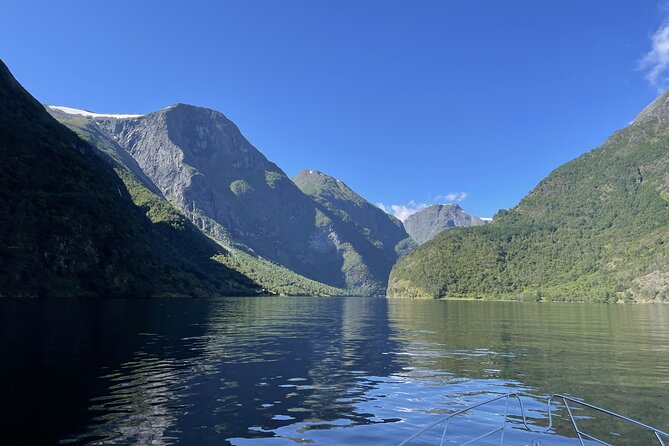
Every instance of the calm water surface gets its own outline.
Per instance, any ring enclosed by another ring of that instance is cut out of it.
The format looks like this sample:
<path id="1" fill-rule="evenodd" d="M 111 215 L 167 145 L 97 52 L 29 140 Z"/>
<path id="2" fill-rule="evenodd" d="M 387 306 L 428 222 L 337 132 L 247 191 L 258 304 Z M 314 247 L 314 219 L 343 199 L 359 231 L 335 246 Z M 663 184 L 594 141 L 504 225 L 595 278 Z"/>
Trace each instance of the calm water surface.
<path id="1" fill-rule="evenodd" d="M 1 418 L 3 444 L 174 444 L 197 445 L 396 444 L 420 428 L 459 408 L 485 400 L 495 393 L 524 392 L 535 397 L 526 399 L 532 424 L 545 427 L 547 413 L 542 398 L 551 393 L 567 393 L 662 428 L 669 428 L 669 305 L 609 305 L 479 302 L 445 302 L 350 298 L 237 298 L 233 299 L 88 300 L 4 300 L 0 302 L 0 384 L 4 414 Z M 640 433 L 585 412 L 577 412 L 582 424 L 619 444 L 652 444 Z M 471 438 L 481 426 L 500 423 L 500 406 L 471 413 L 451 429 L 455 438 Z M 557 434 L 542 444 L 575 444 L 562 411 L 558 409 Z M 515 445 L 531 442 L 522 437 Z M 519 414 L 512 404 L 509 412 Z"/>

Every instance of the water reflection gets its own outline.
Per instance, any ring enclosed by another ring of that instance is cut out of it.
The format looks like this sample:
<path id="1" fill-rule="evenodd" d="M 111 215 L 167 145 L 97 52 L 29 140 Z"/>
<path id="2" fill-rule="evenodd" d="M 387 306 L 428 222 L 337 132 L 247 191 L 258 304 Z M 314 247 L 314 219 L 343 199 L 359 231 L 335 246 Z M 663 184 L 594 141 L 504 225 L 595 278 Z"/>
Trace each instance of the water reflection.
<path id="1" fill-rule="evenodd" d="M 668 426 L 666 394 L 669 372 L 669 307 L 471 302 L 420 302 L 401 300 L 345 298 L 239 298 L 214 300 L 7 301 L 0 303 L 0 359 L 3 366 L 0 382 L 8 392 L 5 406 L 17 409 L 5 421 L 10 432 L 31 432 L 38 443 L 107 444 L 296 444 L 394 444 L 436 419 L 497 392 L 523 391 L 539 397 L 555 392 L 571 394 L 661 427 Z M 462 435 L 470 435 L 475 426 L 498 421 L 497 409 L 470 417 Z M 545 425 L 546 407 L 537 400 L 527 402 L 532 423 Z M 30 416 L 32 407 L 42 407 L 40 432 L 33 433 L 36 420 Z M 582 413 L 584 426 L 596 428 L 590 414 Z M 558 430 L 567 435 L 567 424 L 558 422 Z M 614 427 L 618 433 L 629 434 L 625 427 Z"/>
<path id="2" fill-rule="evenodd" d="M 521 304 L 497 302 L 425 302 L 418 305 L 411 301 L 399 300 L 389 302 L 389 319 L 408 352 L 421 352 L 405 357 L 407 364 L 423 373 L 436 370 L 466 379 L 474 389 L 472 396 L 476 397 L 480 384 L 489 381 L 497 383 L 490 391 L 525 391 L 543 397 L 551 393 L 563 393 L 585 399 L 589 402 L 645 421 L 661 427 L 669 425 L 667 383 L 669 360 L 669 307 L 662 305 L 621 306 L 617 305 L 550 304 Z M 636 431 L 601 418 L 597 422 L 584 420 L 583 427 L 598 433 L 605 426 L 622 433 L 631 434 L 632 440 L 627 443 L 617 437 L 615 444 L 648 444 L 638 437 Z M 557 425 L 564 432 L 571 430 L 564 422 Z"/>
<path id="3" fill-rule="evenodd" d="M 370 301 L 361 299 L 265 299 L 237 301 L 242 308 L 231 307 L 228 303 L 214 307 L 209 320 L 209 331 L 198 345 L 203 360 L 213 368 L 220 382 L 234 383 L 238 388 L 234 393 L 236 398 L 216 408 L 216 412 L 225 412 L 228 416 L 217 426 L 231 438 L 254 438 L 275 436 L 274 432 L 283 426 L 309 422 L 305 429 L 324 430 L 334 421 L 337 425 L 350 425 L 374 422 L 372 413 L 358 412 L 353 406 L 357 400 L 365 395 L 372 385 L 369 376 L 393 374 L 392 357 L 383 353 L 396 349 L 396 344 L 389 339 L 387 323 L 383 323 L 384 313 L 372 310 L 379 304 L 387 304 L 380 300 L 370 307 Z M 227 388 L 221 388 L 221 393 L 229 393 Z"/>
<path id="4" fill-rule="evenodd" d="M 176 441 L 196 444 L 206 441 L 271 438 L 282 435 L 297 441 L 308 441 L 306 431 L 323 432 L 330 428 L 399 421 L 397 417 L 384 418 L 377 415 L 375 410 L 360 410 L 359 403 L 382 399 L 384 395 L 370 395 L 380 381 L 400 370 L 391 361 L 398 344 L 390 339 L 385 300 L 343 299 L 265 299 L 212 300 L 206 304 L 207 310 L 199 322 L 179 321 L 172 312 L 170 325 L 149 333 L 140 333 L 146 340 L 133 357 L 99 378 L 109 382 L 106 395 L 93 398 L 90 410 L 95 414 L 86 433 L 66 439 L 70 443 L 102 442 L 106 444 L 168 444 Z M 276 434 L 285 426 L 300 426 L 299 432 L 289 435 Z M 173 323 L 188 325 L 190 330 L 181 326 L 181 337 L 175 337 Z M 166 308 L 157 308 L 159 314 Z"/>

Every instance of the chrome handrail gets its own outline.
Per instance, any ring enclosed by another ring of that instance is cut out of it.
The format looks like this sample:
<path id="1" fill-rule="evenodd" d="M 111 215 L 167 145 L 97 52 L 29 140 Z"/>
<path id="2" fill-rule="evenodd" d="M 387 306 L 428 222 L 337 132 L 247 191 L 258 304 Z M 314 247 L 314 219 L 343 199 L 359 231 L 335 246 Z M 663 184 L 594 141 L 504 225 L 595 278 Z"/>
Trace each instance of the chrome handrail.
<path id="1" fill-rule="evenodd" d="M 612 446 L 612 445 L 584 432 L 579 429 L 575 419 L 568 404 L 568 401 L 597 411 L 635 425 L 653 433 L 660 446 L 665 446 L 665 443 L 663 439 L 669 440 L 669 433 L 665 432 L 661 430 L 619 414 L 579 400 L 560 394 L 552 394 L 548 401 L 548 407 L 549 419 L 551 414 L 550 410 L 553 399 L 561 399 L 566 408 L 573 426 L 579 438 L 581 445 L 584 446 L 583 439 L 584 436 L 591 440 L 607 446 Z"/>
<path id="2" fill-rule="evenodd" d="M 528 432 L 543 434 L 552 430 L 553 422 L 552 404 L 554 400 L 560 399 L 565 406 L 570 420 L 581 446 L 585 446 L 583 437 L 606 446 L 614 446 L 585 432 L 579 428 L 568 402 L 592 409 L 635 425 L 653 433 L 660 446 L 666 446 L 664 439 L 669 441 L 669 433 L 616 413 L 562 394 L 552 394 L 548 399 L 547 405 L 548 419 L 548 427 L 541 429 L 534 429 L 528 424 L 521 396 L 531 397 L 530 395 L 519 393 L 507 393 L 456 411 L 422 429 L 402 442 L 399 446 L 404 446 L 431 429 L 439 425 L 444 424 L 440 445 L 443 446 L 451 419 L 475 409 L 495 402 L 504 399 L 505 403 L 502 425 L 460 445 L 465 446 L 473 444 L 496 433 L 501 432 L 499 446 L 503 445 L 504 433 L 508 420 L 508 403 L 510 399 L 514 398 L 518 401 L 522 423 Z"/>

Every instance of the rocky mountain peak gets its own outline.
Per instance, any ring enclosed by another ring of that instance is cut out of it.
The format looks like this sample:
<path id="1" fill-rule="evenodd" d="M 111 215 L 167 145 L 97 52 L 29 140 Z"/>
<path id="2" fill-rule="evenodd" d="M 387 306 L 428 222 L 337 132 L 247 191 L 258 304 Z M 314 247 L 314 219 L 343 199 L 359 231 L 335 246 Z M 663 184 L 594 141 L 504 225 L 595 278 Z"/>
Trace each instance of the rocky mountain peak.
<path id="1" fill-rule="evenodd" d="M 475 226 L 484 224 L 483 220 L 467 213 L 456 203 L 451 204 L 433 204 L 409 216 L 404 222 L 404 226 L 407 232 L 417 244 L 421 244 L 432 239 L 445 230 L 457 227 Z"/>
<path id="2" fill-rule="evenodd" d="M 648 120 L 657 119 L 662 123 L 669 121 L 669 90 L 667 90 L 642 110 L 633 121 L 633 124 L 637 124 L 648 121 Z"/>
<path id="3" fill-rule="evenodd" d="M 462 209 L 459 204 L 455 203 L 448 203 L 444 204 L 433 204 L 425 208 L 425 209 L 429 209 L 434 210 L 440 212 L 444 212 L 462 210 Z"/>
<path id="4" fill-rule="evenodd" d="M 294 178 L 301 178 L 321 181 L 325 181 L 330 179 L 335 181 L 335 178 L 330 175 L 324 173 L 320 171 L 312 169 L 304 169 L 298 173 L 298 175 Z"/>
<path id="5" fill-rule="evenodd" d="M 358 195 L 342 181 L 332 176 L 317 170 L 310 169 L 306 169 L 301 171 L 298 175 L 293 178 L 293 182 L 305 193 L 309 195 L 316 195 L 320 196 L 327 195 L 331 198 L 335 198 L 360 202 L 367 202 L 363 198 Z"/>

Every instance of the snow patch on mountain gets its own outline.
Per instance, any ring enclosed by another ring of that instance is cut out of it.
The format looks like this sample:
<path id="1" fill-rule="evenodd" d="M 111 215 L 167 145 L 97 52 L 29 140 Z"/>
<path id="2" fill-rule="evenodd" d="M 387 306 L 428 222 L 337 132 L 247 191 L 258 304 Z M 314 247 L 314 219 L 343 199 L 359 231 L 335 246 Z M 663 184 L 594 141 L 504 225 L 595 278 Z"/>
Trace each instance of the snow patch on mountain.
<path id="1" fill-rule="evenodd" d="M 67 114 L 79 115 L 88 117 L 97 118 L 110 118 L 121 119 L 138 118 L 144 115 L 138 114 L 102 114 L 74 108 L 62 106 L 58 106 L 48 105 L 49 109 L 60 111 Z"/>

